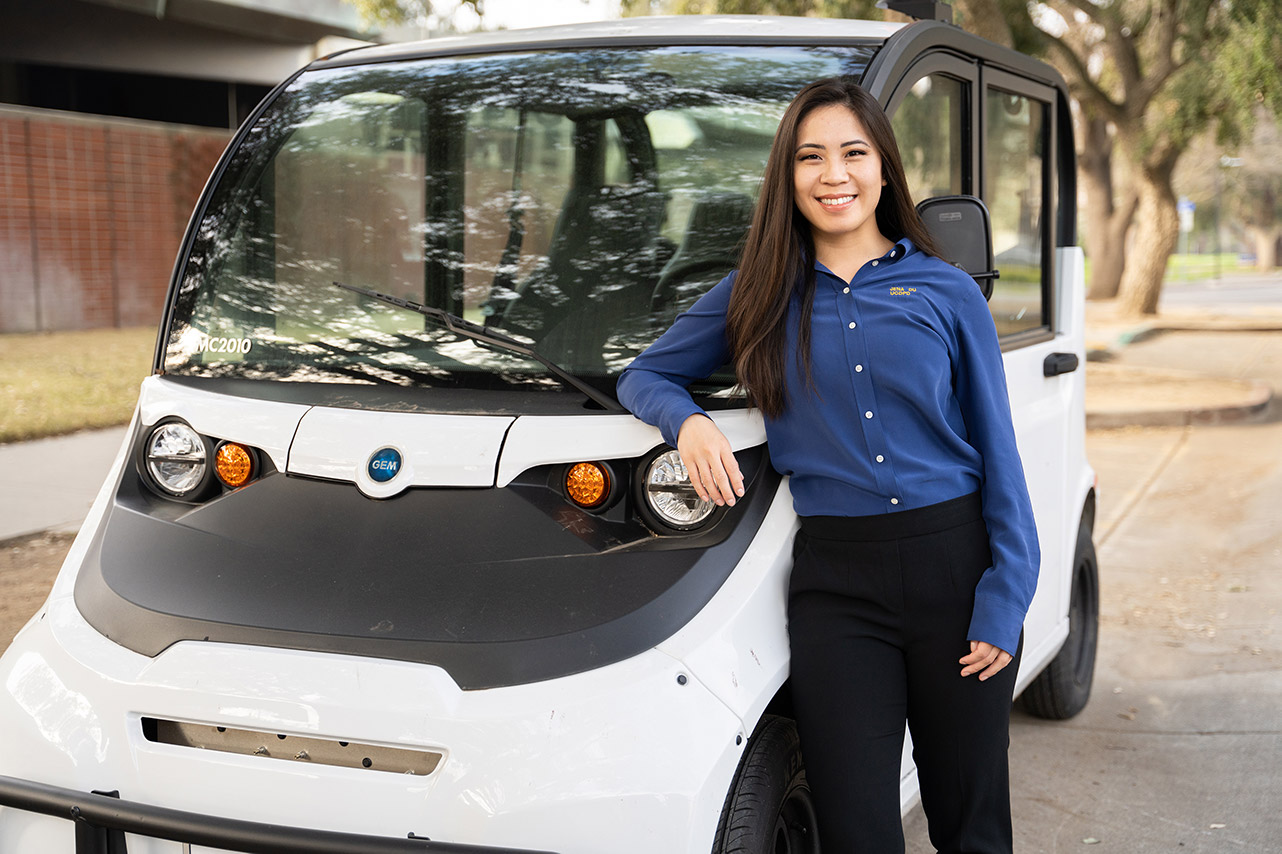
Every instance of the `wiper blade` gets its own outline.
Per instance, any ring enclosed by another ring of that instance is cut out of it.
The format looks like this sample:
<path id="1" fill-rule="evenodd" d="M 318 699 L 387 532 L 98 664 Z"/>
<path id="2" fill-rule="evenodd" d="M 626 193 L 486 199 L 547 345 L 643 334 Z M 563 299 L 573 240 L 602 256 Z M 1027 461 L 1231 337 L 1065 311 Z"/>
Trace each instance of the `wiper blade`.
<path id="1" fill-rule="evenodd" d="M 539 362 L 561 381 L 586 395 L 591 400 L 608 411 L 619 412 L 626 411 L 617 401 L 559 366 L 529 346 L 516 339 L 438 308 L 424 305 L 395 296 L 333 280 L 337 287 L 402 308 L 414 311 L 439 322 L 449 330 L 461 336 L 492 345 Z"/>

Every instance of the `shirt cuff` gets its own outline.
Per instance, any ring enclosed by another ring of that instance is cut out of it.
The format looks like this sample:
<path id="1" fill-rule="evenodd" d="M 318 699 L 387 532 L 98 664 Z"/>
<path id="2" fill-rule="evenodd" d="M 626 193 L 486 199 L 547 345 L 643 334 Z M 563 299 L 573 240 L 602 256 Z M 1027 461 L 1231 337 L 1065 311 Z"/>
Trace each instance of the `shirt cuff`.
<path id="1" fill-rule="evenodd" d="M 968 640 L 986 642 L 1014 656 L 1017 650 L 1019 638 L 1025 616 L 1024 612 L 994 597 L 977 594 L 967 637 Z"/>
<path id="2" fill-rule="evenodd" d="M 682 405 L 674 405 L 672 409 L 664 414 L 659 427 L 665 441 L 674 448 L 676 448 L 678 435 L 681 427 L 691 415 L 706 415 L 705 411 L 692 401 L 687 401 Z"/>

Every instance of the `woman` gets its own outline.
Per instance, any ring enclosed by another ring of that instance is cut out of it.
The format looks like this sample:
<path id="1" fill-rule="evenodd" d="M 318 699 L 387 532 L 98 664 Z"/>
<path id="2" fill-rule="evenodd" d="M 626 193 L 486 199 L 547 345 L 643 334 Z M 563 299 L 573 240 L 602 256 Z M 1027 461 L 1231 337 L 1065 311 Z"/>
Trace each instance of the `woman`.
<path id="1" fill-rule="evenodd" d="M 619 382 L 620 401 L 677 447 L 700 497 L 731 506 L 743 493 L 743 479 L 727 440 L 684 389 L 733 357 L 740 381 L 764 415 L 772 464 L 788 476 L 799 521 L 788 600 L 792 688 L 796 717 L 825 852 L 903 851 L 898 782 L 904 726 L 909 726 L 932 843 L 943 852 L 1009 852 L 1012 848 L 1007 761 L 1009 714 L 1020 649 L 1022 623 L 1035 588 L 1040 556 L 1029 498 L 1013 432 L 1000 350 L 987 304 L 971 277 L 940 259 L 912 204 L 891 125 L 877 102 L 855 84 L 834 77 L 804 88 L 785 112 L 773 144 L 741 267 L 712 289 L 631 365 Z"/>

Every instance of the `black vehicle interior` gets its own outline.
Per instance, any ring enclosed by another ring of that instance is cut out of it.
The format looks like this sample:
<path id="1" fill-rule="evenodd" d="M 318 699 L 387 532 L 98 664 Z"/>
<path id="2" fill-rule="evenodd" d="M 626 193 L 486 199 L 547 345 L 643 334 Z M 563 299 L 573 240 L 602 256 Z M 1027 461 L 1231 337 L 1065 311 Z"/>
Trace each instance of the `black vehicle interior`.
<path id="1" fill-rule="evenodd" d="M 676 252 L 661 270 L 651 298 L 651 310 L 654 323 L 663 328 L 670 324 L 677 314 L 689 308 L 698 298 L 736 266 L 753 211 L 753 200 L 745 194 L 712 190 L 694 203 L 686 230 Z"/>
<path id="2" fill-rule="evenodd" d="M 748 194 L 716 190 L 703 191 L 693 200 L 679 244 L 664 235 L 670 204 L 669 190 L 659 185 L 652 140 L 641 115 L 615 115 L 628 150 L 629 182 L 609 184 L 600 165 L 604 158 L 600 119 L 577 120 L 575 182 L 569 189 L 545 261 L 506 293 L 500 287 L 491 293 L 487 324 L 530 337 L 542 354 L 577 372 L 591 376 L 617 374 L 620 363 L 627 362 L 736 266 L 754 203 Z M 717 375 L 733 376 L 728 367 Z"/>
<path id="3" fill-rule="evenodd" d="M 639 181 L 633 185 L 596 187 L 587 191 L 572 187 L 545 262 L 516 288 L 516 296 L 504 311 L 492 317 L 492 324 L 531 337 L 545 354 L 557 361 L 590 372 L 604 371 L 601 348 L 610 331 L 646 312 L 659 270 L 675 250 L 659 233 L 665 213 L 665 198 L 649 181 Z"/>

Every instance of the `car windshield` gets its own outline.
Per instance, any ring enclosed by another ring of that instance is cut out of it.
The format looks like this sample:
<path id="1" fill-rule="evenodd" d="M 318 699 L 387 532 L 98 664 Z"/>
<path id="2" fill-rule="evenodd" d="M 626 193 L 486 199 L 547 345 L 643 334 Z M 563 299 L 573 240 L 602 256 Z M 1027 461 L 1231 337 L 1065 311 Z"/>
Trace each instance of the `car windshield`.
<path id="1" fill-rule="evenodd" d="M 290 85 L 245 134 L 205 207 L 181 278 L 166 337 L 163 368 L 170 375 L 478 389 L 574 391 L 539 360 L 458 334 L 422 314 L 333 285 L 336 281 L 436 308 L 515 338 L 576 378 L 611 395 L 618 375 L 673 319 L 734 267 L 774 131 L 786 103 L 805 83 L 829 75 L 860 76 L 875 47 L 758 46 L 563 50 L 420 60 L 308 71 Z M 691 390 L 698 396 L 733 397 L 734 375 L 728 365 Z"/>

